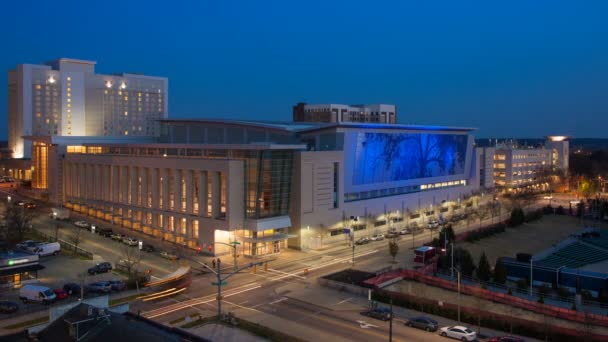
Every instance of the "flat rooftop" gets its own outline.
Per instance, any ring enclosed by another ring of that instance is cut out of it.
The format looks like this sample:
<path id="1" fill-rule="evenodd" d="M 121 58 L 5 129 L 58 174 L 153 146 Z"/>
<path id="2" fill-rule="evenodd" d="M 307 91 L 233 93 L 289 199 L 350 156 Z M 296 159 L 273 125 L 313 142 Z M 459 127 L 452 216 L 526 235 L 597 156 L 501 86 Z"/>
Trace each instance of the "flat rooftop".
<path id="1" fill-rule="evenodd" d="M 230 125 L 246 127 L 254 127 L 274 129 L 291 132 L 304 132 L 334 128 L 356 128 L 379 129 L 393 129 L 404 130 L 427 131 L 460 131 L 467 132 L 476 130 L 476 128 L 464 127 L 456 127 L 429 125 L 408 125 L 400 124 L 368 123 L 347 122 L 337 123 L 309 122 L 277 121 L 251 120 L 225 119 L 198 119 L 177 118 L 173 119 L 163 119 L 158 121 L 168 124 L 190 123 L 199 124 L 209 124 Z"/>

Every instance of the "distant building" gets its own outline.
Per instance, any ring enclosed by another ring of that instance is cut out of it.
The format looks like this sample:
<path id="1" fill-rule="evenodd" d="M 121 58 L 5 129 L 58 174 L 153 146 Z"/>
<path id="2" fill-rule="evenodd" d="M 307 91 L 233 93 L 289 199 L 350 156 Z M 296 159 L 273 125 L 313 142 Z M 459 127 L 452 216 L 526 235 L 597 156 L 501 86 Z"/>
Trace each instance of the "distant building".
<path id="1" fill-rule="evenodd" d="M 553 168 L 557 170 L 562 170 L 566 174 L 568 174 L 569 166 L 569 136 L 546 136 L 547 140 L 545 142 L 545 148 L 550 150 L 551 156 L 551 164 Z"/>
<path id="2" fill-rule="evenodd" d="M 548 176 L 556 172 L 562 172 L 567 175 L 569 164 L 569 146 L 568 137 L 562 136 L 552 136 L 547 138 L 544 146 L 532 148 L 520 146 L 515 143 L 504 143 L 498 144 L 494 147 L 476 147 L 480 176 L 480 187 L 489 188 L 495 187 L 509 191 L 541 191 L 548 190 L 549 184 Z"/>
<path id="3" fill-rule="evenodd" d="M 31 158 L 33 140 L 24 140 L 24 137 L 49 136 L 153 136 L 158 134 L 158 119 L 166 118 L 168 113 L 168 78 L 125 73 L 111 75 L 95 74 L 95 61 L 62 58 L 41 65 L 27 64 L 18 64 L 15 70 L 8 71 L 8 147 L 12 152 L 12 158 Z"/>
<path id="4" fill-rule="evenodd" d="M 346 105 L 342 104 L 313 104 L 299 103 L 293 107 L 293 120 L 296 122 L 314 122 L 337 123 L 349 122 L 370 123 L 377 123 L 394 124 L 397 122 L 395 105 L 381 104 Z"/>

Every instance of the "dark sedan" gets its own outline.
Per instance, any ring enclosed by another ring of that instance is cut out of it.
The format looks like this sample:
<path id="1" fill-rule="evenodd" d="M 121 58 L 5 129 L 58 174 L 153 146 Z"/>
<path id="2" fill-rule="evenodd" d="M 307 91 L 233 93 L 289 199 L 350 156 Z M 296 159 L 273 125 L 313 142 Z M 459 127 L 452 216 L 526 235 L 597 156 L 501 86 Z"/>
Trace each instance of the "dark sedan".
<path id="1" fill-rule="evenodd" d="M 0 301 L 0 313 L 5 313 L 7 314 L 16 312 L 18 309 L 19 308 L 17 304 L 13 302 L 7 301 Z"/>
<path id="2" fill-rule="evenodd" d="M 437 331 L 438 327 L 438 323 L 434 320 L 430 318 L 426 317 L 415 317 L 410 319 L 404 324 L 407 326 L 433 332 Z"/>

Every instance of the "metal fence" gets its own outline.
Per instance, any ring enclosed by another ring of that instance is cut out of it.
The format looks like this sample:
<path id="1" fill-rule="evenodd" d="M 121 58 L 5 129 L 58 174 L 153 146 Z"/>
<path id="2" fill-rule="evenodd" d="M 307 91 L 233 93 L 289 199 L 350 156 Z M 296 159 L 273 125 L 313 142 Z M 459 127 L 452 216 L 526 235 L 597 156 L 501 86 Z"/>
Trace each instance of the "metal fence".
<path id="1" fill-rule="evenodd" d="M 92 260 L 93 258 L 93 253 L 82 248 L 78 247 L 71 243 L 67 241 L 61 239 L 57 239 L 53 236 L 44 233 L 36 230 L 35 233 L 40 236 L 47 241 L 55 242 L 59 242 L 60 245 L 63 250 L 68 250 L 74 252 L 79 255 Z"/>

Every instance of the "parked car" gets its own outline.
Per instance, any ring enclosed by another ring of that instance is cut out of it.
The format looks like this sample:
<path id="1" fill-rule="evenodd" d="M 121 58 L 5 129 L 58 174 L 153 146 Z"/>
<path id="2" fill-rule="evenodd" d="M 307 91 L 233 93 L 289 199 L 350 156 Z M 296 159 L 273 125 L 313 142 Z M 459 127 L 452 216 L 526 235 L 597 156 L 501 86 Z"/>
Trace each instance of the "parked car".
<path id="1" fill-rule="evenodd" d="M 438 323 L 434 320 L 430 318 L 422 316 L 418 317 L 411 318 L 407 321 L 405 323 L 406 326 L 412 327 L 424 330 L 431 332 L 432 331 L 433 332 L 437 331 L 438 327 Z"/>
<path id="2" fill-rule="evenodd" d="M 124 237 L 122 241 L 123 243 L 129 246 L 137 246 L 139 243 L 137 239 L 130 237 Z"/>
<path id="3" fill-rule="evenodd" d="M 38 245 L 42 243 L 41 242 L 33 240 L 26 240 L 16 245 L 16 248 L 22 250 L 27 250 L 30 248 L 34 248 Z"/>
<path id="4" fill-rule="evenodd" d="M 88 292 L 97 293 L 109 293 L 112 289 L 112 287 L 110 283 L 106 281 L 99 281 L 97 282 L 91 283 L 86 286 L 86 288 Z"/>
<path id="5" fill-rule="evenodd" d="M 439 227 L 439 222 L 436 220 L 433 219 L 431 220 L 427 223 L 427 227 L 430 229 L 435 229 Z"/>
<path id="6" fill-rule="evenodd" d="M 400 235 L 396 232 L 394 231 L 391 231 L 387 232 L 387 233 L 385 237 L 388 239 L 393 238 L 395 238 L 399 236 Z"/>
<path id="7" fill-rule="evenodd" d="M 156 250 L 154 246 L 147 244 L 143 244 L 142 247 L 142 251 L 149 252 L 149 253 L 154 252 L 156 251 L 154 250 Z"/>
<path id="8" fill-rule="evenodd" d="M 45 304 L 50 304 L 56 300 L 56 296 L 54 292 L 50 288 L 43 286 L 38 285 L 26 284 L 20 288 L 19 295 L 19 299 L 25 303 L 32 302 L 39 302 Z"/>
<path id="9" fill-rule="evenodd" d="M 0 313 L 5 313 L 7 314 L 16 312 L 18 309 L 19 308 L 17 304 L 13 302 L 9 301 L 0 301 Z"/>
<path id="10" fill-rule="evenodd" d="M 26 202 L 25 204 L 25 208 L 30 209 L 34 209 L 38 206 L 35 203 L 31 202 Z"/>
<path id="11" fill-rule="evenodd" d="M 180 258 L 175 254 L 176 253 L 166 251 L 162 251 L 161 253 L 160 251 L 160 256 L 167 259 L 172 260 L 176 260 Z"/>
<path id="12" fill-rule="evenodd" d="M 379 241 L 384 240 L 384 235 L 382 234 L 375 234 L 370 238 L 372 242 L 373 241 Z"/>
<path id="13" fill-rule="evenodd" d="M 81 292 L 81 286 L 75 283 L 66 283 L 65 285 L 64 283 L 63 290 L 69 295 L 73 295 L 80 296 Z"/>
<path id="14" fill-rule="evenodd" d="M 93 275 L 100 273 L 106 273 L 112 270 L 112 265 L 108 262 L 101 262 L 92 267 L 88 269 L 88 274 Z"/>
<path id="15" fill-rule="evenodd" d="M 498 337 L 493 337 L 488 340 L 488 342 L 524 342 L 526 341 L 522 338 L 514 336 L 496 336 Z"/>
<path id="16" fill-rule="evenodd" d="M 477 339 L 476 333 L 472 330 L 464 326 L 447 326 L 449 327 L 444 327 L 440 329 L 441 331 L 440 335 L 444 337 L 448 337 L 465 341 L 473 341 Z"/>
<path id="17" fill-rule="evenodd" d="M 111 286 L 111 290 L 114 291 L 122 291 L 126 289 L 127 287 L 126 283 L 124 281 L 120 280 L 111 280 L 107 282 L 109 282 Z"/>
<path id="18" fill-rule="evenodd" d="M 357 245 L 363 245 L 369 243 L 371 240 L 367 237 L 363 237 L 359 239 L 354 243 Z"/>
<path id="19" fill-rule="evenodd" d="M 118 233 L 113 233 L 112 232 L 111 237 L 112 240 L 121 241 L 126 237 L 126 235 Z"/>
<path id="20" fill-rule="evenodd" d="M 62 288 L 56 288 L 58 289 L 53 289 L 53 291 L 55 294 L 57 299 L 64 299 L 68 297 L 68 293 Z"/>
<path id="21" fill-rule="evenodd" d="M 60 253 L 61 249 L 59 242 L 51 242 L 47 243 L 41 243 L 33 247 L 27 248 L 32 252 L 40 256 L 58 255 Z"/>
<path id="22" fill-rule="evenodd" d="M 390 320 L 390 312 L 388 309 L 378 308 L 377 309 L 361 312 L 362 315 L 381 320 L 386 321 Z"/>
<path id="23" fill-rule="evenodd" d="M 112 229 L 108 228 L 103 228 L 99 229 L 99 228 L 95 230 L 100 236 L 107 237 L 111 237 L 113 233 Z"/>
<path id="24" fill-rule="evenodd" d="M 407 228 L 405 229 L 403 229 L 399 231 L 400 236 L 401 235 L 404 235 L 411 234 L 411 229 Z"/>
<path id="25" fill-rule="evenodd" d="M 77 221 L 73 223 L 75 224 L 74 225 L 81 228 L 89 228 L 90 224 L 85 221 Z"/>

